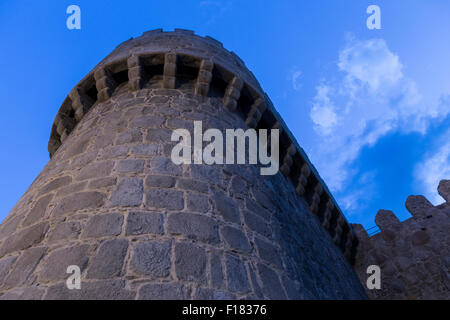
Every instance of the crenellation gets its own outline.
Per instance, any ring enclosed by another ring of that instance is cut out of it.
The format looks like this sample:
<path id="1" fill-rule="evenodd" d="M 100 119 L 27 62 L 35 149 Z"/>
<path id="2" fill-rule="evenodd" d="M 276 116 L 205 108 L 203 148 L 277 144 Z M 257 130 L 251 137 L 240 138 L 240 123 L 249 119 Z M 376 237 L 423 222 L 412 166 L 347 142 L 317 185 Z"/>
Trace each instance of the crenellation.
<path id="1" fill-rule="evenodd" d="M 331 199 L 328 199 L 327 203 L 326 201 L 326 206 L 323 215 L 322 226 L 327 230 L 329 230 L 332 216 L 333 208 L 334 210 L 334 205 Z"/>
<path id="2" fill-rule="evenodd" d="M 94 77 L 96 81 L 97 96 L 98 102 L 103 102 L 107 100 L 111 97 L 113 92 L 117 85 L 111 74 L 108 70 L 104 68 L 99 68 L 101 69 L 96 70 L 94 74 Z"/>
<path id="3" fill-rule="evenodd" d="M 296 154 L 297 150 L 297 149 L 294 143 L 291 143 L 289 147 L 288 147 L 285 155 L 283 159 L 282 166 L 281 164 L 280 170 L 285 176 L 289 176 L 291 170 L 291 166 L 292 166 L 294 162 L 293 157 Z"/>
<path id="4" fill-rule="evenodd" d="M 197 80 L 194 92 L 195 94 L 203 96 L 207 96 L 208 94 L 212 78 L 212 73 L 214 65 L 212 59 L 202 59 L 200 66 Z"/>
<path id="5" fill-rule="evenodd" d="M 367 277 L 366 269 L 369 265 L 376 265 L 380 267 L 381 275 L 381 290 L 365 290 L 371 299 L 448 299 L 450 295 L 450 286 L 447 260 L 450 255 L 449 249 L 450 245 L 448 235 L 450 228 L 450 211 L 448 207 L 448 201 L 442 205 L 434 206 L 423 196 L 409 196 L 404 204 L 413 217 L 401 222 L 391 210 L 379 210 L 375 218 L 376 225 L 380 228 L 380 232 L 370 236 L 361 225 L 352 225 L 359 242 L 356 256 L 355 269 L 363 283 Z M 442 180 L 439 185 L 440 189 L 449 180 Z"/>
<path id="6" fill-rule="evenodd" d="M 243 86 L 243 81 L 237 77 L 235 76 L 230 82 L 227 87 L 223 100 L 225 106 L 229 111 L 234 112 L 237 108 L 237 101 L 239 100 Z"/>
<path id="7" fill-rule="evenodd" d="M 176 77 L 177 59 L 177 55 L 174 53 L 170 52 L 165 54 L 164 70 L 163 87 L 163 88 L 170 89 L 174 89 L 175 87 L 176 80 L 175 75 Z"/>
<path id="8" fill-rule="evenodd" d="M 193 35 L 196 33 L 192 30 L 189 30 L 185 29 L 175 28 L 174 31 L 174 33 L 177 33 L 185 35 Z"/>
<path id="9" fill-rule="evenodd" d="M 75 110 L 75 120 L 80 121 L 89 110 L 90 108 L 93 104 L 94 103 L 92 99 L 79 87 L 75 87 L 69 94 L 69 96 L 71 100 L 73 109 Z"/>
<path id="10" fill-rule="evenodd" d="M 320 182 L 317 182 L 316 187 L 315 185 L 311 200 L 310 207 L 311 213 L 312 211 L 315 215 L 316 214 L 318 210 L 321 197 L 324 191 L 324 190 Z"/>
<path id="11" fill-rule="evenodd" d="M 334 228 L 334 233 L 333 242 L 338 246 L 340 246 L 341 241 L 343 234 L 343 230 L 344 220 L 342 215 L 340 214 L 337 219 L 335 229 Z"/>
<path id="12" fill-rule="evenodd" d="M 391 229 L 397 226 L 400 222 L 393 212 L 389 210 L 379 210 L 375 218 L 375 222 L 378 227 L 382 230 L 386 230 Z"/>
<path id="13" fill-rule="evenodd" d="M 223 43 L 210 36 L 206 35 L 208 36 L 205 36 L 205 39 L 210 43 L 221 48 L 223 48 Z"/>
<path id="14" fill-rule="evenodd" d="M 438 192 L 441 197 L 448 203 L 450 203 L 450 180 L 441 180 L 438 187 Z"/>
<path id="15" fill-rule="evenodd" d="M 128 79 L 129 87 L 130 91 L 136 91 L 141 90 L 144 82 L 144 76 L 143 65 L 141 56 L 136 55 L 132 55 L 127 59 L 128 73 Z"/>

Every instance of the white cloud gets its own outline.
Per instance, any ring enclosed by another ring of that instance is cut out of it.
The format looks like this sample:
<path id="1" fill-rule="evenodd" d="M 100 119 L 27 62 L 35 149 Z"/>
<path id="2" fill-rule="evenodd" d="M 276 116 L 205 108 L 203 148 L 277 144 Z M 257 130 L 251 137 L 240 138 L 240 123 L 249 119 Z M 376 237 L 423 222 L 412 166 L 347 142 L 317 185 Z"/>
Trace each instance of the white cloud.
<path id="1" fill-rule="evenodd" d="M 425 103 L 414 81 L 405 76 L 400 58 L 390 50 L 383 39 L 373 39 L 361 41 L 352 38 L 340 52 L 337 66 L 339 71 L 338 76 L 332 80 L 324 79 L 316 88 L 316 95 L 312 101 L 310 116 L 320 142 L 311 151 L 311 157 L 332 191 L 337 192 L 342 191 L 352 179 L 356 172 L 351 170 L 351 165 L 358 156 L 363 147 L 375 145 L 379 139 L 388 134 L 397 131 L 406 132 L 419 132 L 424 134 L 432 121 L 445 117 L 450 111 L 449 105 Z"/>
<path id="2" fill-rule="evenodd" d="M 444 200 L 437 192 L 437 188 L 441 179 L 450 179 L 450 130 L 448 130 L 443 135 L 439 142 L 443 143 L 432 153 L 427 155 L 423 161 L 416 166 L 415 175 L 418 182 L 424 186 L 423 190 L 427 198 L 435 205 L 442 203 Z"/>
<path id="3" fill-rule="evenodd" d="M 315 125 L 315 129 L 320 132 L 324 134 L 329 134 L 333 128 L 337 123 L 337 116 L 335 111 L 335 107 L 332 103 L 329 97 L 329 92 L 330 88 L 326 86 L 317 86 L 317 94 L 314 100 L 313 107 L 310 112 L 310 117 Z"/>
<path id="4" fill-rule="evenodd" d="M 301 86 L 301 84 L 299 80 L 302 74 L 302 72 L 298 70 L 297 70 L 292 73 L 291 80 L 293 89 L 297 91 L 300 90 Z"/>
<path id="5" fill-rule="evenodd" d="M 361 85 L 367 85 L 372 92 L 375 92 L 382 87 L 388 87 L 396 84 L 399 80 L 403 78 L 402 65 L 399 60 L 398 56 L 391 52 L 386 45 L 385 41 L 381 39 L 373 39 L 366 41 L 354 41 L 340 52 L 338 66 L 340 70 L 346 73 L 346 80 L 350 82 L 359 81 Z"/>

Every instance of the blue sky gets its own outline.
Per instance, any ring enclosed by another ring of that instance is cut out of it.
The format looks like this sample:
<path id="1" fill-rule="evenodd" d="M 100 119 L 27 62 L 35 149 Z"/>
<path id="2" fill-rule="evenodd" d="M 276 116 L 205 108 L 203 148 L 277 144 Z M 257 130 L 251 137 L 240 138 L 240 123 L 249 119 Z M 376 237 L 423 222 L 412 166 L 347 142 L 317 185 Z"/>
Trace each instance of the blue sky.
<path id="1" fill-rule="evenodd" d="M 350 221 L 370 227 L 378 209 L 391 209 L 403 220 L 410 217 L 403 205 L 409 194 L 424 194 L 435 204 L 442 202 L 436 191 L 439 180 L 450 176 L 450 4 L 447 0 L 369 1 L 262 1 L 227 0 L 179 1 L 36 1 L 2 0 L 0 4 L 0 70 L 1 120 L 0 135 L 3 153 L 0 159 L 0 222 L 6 216 L 48 161 L 47 144 L 53 120 L 63 100 L 76 83 L 121 42 L 155 28 L 170 30 L 181 28 L 195 30 L 198 35 L 209 35 L 223 42 L 226 48 L 236 52 L 254 73 L 284 119 L 319 171 Z M 81 9 L 81 30 L 67 30 L 66 25 L 66 7 L 76 3 Z M 366 8 L 373 3 L 381 8 L 381 30 L 369 30 L 366 26 Z"/>

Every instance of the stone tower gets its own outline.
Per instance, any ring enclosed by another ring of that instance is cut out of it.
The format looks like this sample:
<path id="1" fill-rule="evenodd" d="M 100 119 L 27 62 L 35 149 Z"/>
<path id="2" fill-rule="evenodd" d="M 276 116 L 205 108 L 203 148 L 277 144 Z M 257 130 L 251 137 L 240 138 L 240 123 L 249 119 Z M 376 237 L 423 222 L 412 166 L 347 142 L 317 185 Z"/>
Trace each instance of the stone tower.
<path id="1" fill-rule="evenodd" d="M 41 299 L 224 299 L 242 298 L 297 299 L 363 299 L 367 297 L 351 265 L 355 256 L 356 237 L 324 183 L 277 113 L 253 75 L 235 54 L 224 49 L 221 43 L 209 37 L 200 37 L 185 29 L 168 32 L 153 30 L 121 44 L 74 87 L 61 106 L 53 125 L 49 145 L 51 159 L 0 227 L 0 298 Z M 280 129 L 280 172 L 272 176 L 262 176 L 257 165 L 174 164 L 170 157 L 175 142 L 171 142 L 171 132 L 182 127 L 192 131 L 193 121 L 202 121 L 203 128 L 234 129 Z M 66 281 L 73 274 L 67 273 L 68 266 L 78 266 L 81 272 L 81 289 L 69 289 Z"/>

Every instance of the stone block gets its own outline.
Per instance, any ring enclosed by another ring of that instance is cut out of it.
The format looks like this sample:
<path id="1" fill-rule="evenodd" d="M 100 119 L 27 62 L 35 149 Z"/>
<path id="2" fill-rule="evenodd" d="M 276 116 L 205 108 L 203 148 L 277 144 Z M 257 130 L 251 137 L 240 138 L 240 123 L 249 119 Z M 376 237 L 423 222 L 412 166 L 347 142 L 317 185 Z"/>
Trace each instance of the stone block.
<path id="1" fill-rule="evenodd" d="M 84 138 L 86 139 L 81 139 L 77 141 L 75 141 L 69 146 L 64 155 L 64 159 L 69 159 L 81 153 L 85 152 L 89 144 L 90 140 L 90 138 Z"/>
<path id="2" fill-rule="evenodd" d="M 79 193 L 71 194 L 67 196 L 58 202 L 52 213 L 53 216 L 60 216 L 64 214 L 70 213 L 74 213 L 77 211 L 87 209 L 95 209 L 103 206 L 106 198 L 105 194 L 98 192 L 81 192 Z"/>
<path id="3" fill-rule="evenodd" d="M 172 131 L 167 129 L 148 129 L 147 132 L 146 141 L 150 143 L 167 143 L 171 141 L 171 139 Z"/>
<path id="4" fill-rule="evenodd" d="M 114 165 L 114 162 L 110 161 L 104 161 L 100 162 L 96 162 L 92 163 L 81 169 L 77 176 L 77 180 L 83 180 L 95 178 L 102 178 L 110 175 L 111 172 Z"/>
<path id="5" fill-rule="evenodd" d="M 248 227 L 252 230 L 268 238 L 271 236 L 271 230 L 269 224 L 263 219 L 259 216 L 247 210 L 243 210 L 243 215 L 246 226 Z"/>
<path id="6" fill-rule="evenodd" d="M 0 300 L 41 300 L 41 299 L 45 292 L 45 289 L 34 286 L 30 286 L 32 287 L 27 287 L 13 290 L 9 291 L 0 297 Z"/>
<path id="7" fill-rule="evenodd" d="M 184 300 L 189 298 L 189 294 L 184 285 L 180 284 L 164 283 L 159 284 L 147 284 L 142 286 L 139 290 L 138 299 L 143 300 Z"/>
<path id="8" fill-rule="evenodd" d="M 229 189 L 231 195 L 237 198 L 241 199 L 247 196 L 248 196 L 249 192 L 248 185 L 247 187 L 247 183 L 245 180 L 238 176 L 233 176 L 231 179 Z"/>
<path id="9" fill-rule="evenodd" d="M 209 202 L 209 198 L 207 196 L 189 193 L 187 193 L 186 200 L 187 204 L 187 208 L 189 211 L 196 212 L 204 213 L 209 212 L 211 207 Z"/>
<path id="10" fill-rule="evenodd" d="M 141 179 L 135 178 L 124 178 L 120 180 L 120 181 L 116 189 L 112 194 L 110 201 L 112 206 L 133 207 L 140 206 L 142 202 L 143 194 L 143 184 Z"/>
<path id="11" fill-rule="evenodd" d="M 174 187 L 175 183 L 175 178 L 170 176 L 156 175 L 148 175 L 145 181 L 146 186 L 154 188 L 170 188 Z"/>
<path id="12" fill-rule="evenodd" d="M 5 255 L 8 253 L 25 249 L 38 244 L 43 240 L 49 228 L 48 222 L 43 222 L 24 229 L 22 229 L 11 236 L 7 240 L 2 243 L 0 250 L 0 257 Z"/>
<path id="13" fill-rule="evenodd" d="M 209 188 L 207 184 L 197 180 L 194 180 L 186 178 L 181 178 L 177 179 L 176 187 L 180 189 L 198 192 L 201 193 L 208 193 Z"/>
<path id="14" fill-rule="evenodd" d="M 94 180 L 89 183 L 89 188 L 93 189 L 97 189 L 109 187 L 115 185 L 117 181 L 117 178 L 115 177 L 108 177 L 104 178 L 101 178 Z"/>
<path id="15" fill-rule="evenodd" d="M 7 275 L 11 269 L 12 266 L 17 259 L 17 257 L 15 256 L 8 256 L 10 257 L 5 257 L 1 259 L 0 260 L 0 287 L 2 287 L 3 283 L 4 280 Z"/>
<path id="16" fill-rule="evenodd" d="M 76 239 L 78 238 L 81 231 L 81 223 L 76 221 L 71 221 L 67 222 L 63 222 L 55 225 L 53 229 L 49 231 L 48 241 L 50 242 L 62 240 L 69 240 Z"/>
<path id="17" fill-rule="evenodd" d="M 51 192 L 60 188 L 60 187 L 68 185 L 70 182 L 71 184 L 72 178 L 69 176 L 66 176 L 58 178 L 54 180 L 53 180 L 42 187 L 39 192 L 41 194 L 45 194 Z"/>
<path id="18" fill-rule="evenodd" d="M 96 255 L 92 259 L 89 265 L 87 273 L 87 278 L 96 279 L 107 279 L 120 276 L 122 275 L 122 270 L 124 262 L 128 247 L 128 241 L 125 239 L 114 239 L 103 242 L 98 249 Z"/>
<path id="19" fill-rule="evenodd" d="M 188 213 L 173 213 L 168 216 L 168 222 L 167 229 L 170 234 L 179 234 L 184 236 L 189 239 L 198 240 L 207 243 L 213 244 L 219 242 L 218 226 L 216 221 L 209 217 L 201 215 Z"/>
<path id="20" fill-rule="evenodd" d="M 95 160 L 98 154 L 98 150 L 93 150 L 88 152 L 87 152 L 75 157 L 72 161 L 70 165 L 70 168 L 75 168 L 84 167 Z"/>
<path id="21" fill-rule="evenodd" d="M 28 226 L 33 224 L 46 217 L 46 214 L 48 206 L 53 197 L 53 195 L 52 194 L 43 197 L 38 200 L 27 216 L 24 220 L 22 224 L 24 226 Z"/>
<path id="22" fill-rule="evenodd" d="M 144 116 L 146 117 L 141 117 L 133 119 L 131 123 L 131 125 L 135 127 L 148 128 L 156 128 L 160 127 L 164 124 L 165 120 L 165 118 L 156 116 Z"/>
<path id="23" fill-rule="evenodd" d="M 126 235 L 154 234 L 163 234 L 164 230 L 163 229 L 163 215 L 158 213 L 131 212 L 128 215 L 127 220 L 126 231 Z"/>
<path id="24" fill-rule="evenodd" d="M 17 260 L 13 268 L 5 279 L 3 286 L 5 288 L 19 287 L 24 284 L 29 283 L 34 280 L 32 274 L 46 252 L 47 248 L 43 247 L 37 247 L 35 248 L 31 248 L 23 252 L 21 256 Z"/>
<path id="25" fill-rule="evenodd" d="M 125 281 L 119 280 L 104 280 L 100 281 L 82 283 L 81 290 L 70 290 L 67 288 L 65 283 L 56 284 L 49 287 L 45 296 L 44 297 L 45 300 L 98 300 L 100 296 L 104 300 L 131 300 L 135 298 L 136 293 L 125 289 Z"/>
<path id="26" fill-rule="evenodd" d="M 240 219 L 240 215 L 238 207 L 235 201 L 224 195 L 218 194 L 217 193 L 214 197 L 215 208 L 215 212 L 221 216 L 222 216 L 225 221 L 229 222 L 233 222 L 239 224 L 241 220 Z"/>
<path id="27" fill-rule="evenodd" d="M 150 276 L 152 279 L 165 278 L 170 275 L 171 261 L 171 243 L 167 241 L 162 242 L 153 241 L 149 242 L 137 243 L 134 248 L 131 263 L 131 269 L 138 274 Z"/>
<path id="28" fill-rule="evenodd" d="M 140 130 L 136 129 L 130 129 L 119 134 L 115 142 L 116 145 L 128 144 L 137 143 L 142 143 L 142 134 Z"/>
<path id="29" fill-rule="evenodd" d="M 158 174 L 176 176 L 180 176 L 182 173 L 182 167 L 173 163 L 170 158 L 158 157 L 151 159 L 150 166 L 153 174 Z"/>
<path id="30" fill-rule="evenodd" d="M 276 272 L 262 264 L 258 264 L 258 272 L 263 286 L 263 290 L 265 294 L 269 299 L 282 300 L 286 299 L 286 295 L 283 289 L 279 278 Z"/>
<path id="31" fill-rule="evenodd" d="M 221 290 L 217 290 L 206 288 L 197 288 L 194 298 L 196 300 L 236 300 L 236 296 L 232 293 Z"/>
<path id="32" fill-rule="evenodd" d="M 129 151 L 129 147 L 125 145 L 120 145 L 118 146 L 112 146 L 104 148 L 101 153 L 101 159 L 107 160 L 112 159 L 118 158 L 122 158 L 127 156 Z"/>
<path id="33" fill-rule="evenodd" d="M 39 276 L 39 281 L 44 282 L 52 282 L 66 279 L 69 275 L 67 273 L 67 267 L 74 265 L 78 266 L 82 273 L 85 269 L 89 259 L 89 254 L 91 247 L 90 245 L 75 245 L 75 246 L 60 248 L 54 250 L 44 259 Z"/>
<path id="34" fill-rule="evenodd" d="M 222 237 L 233 251 L 234 250 L 240 251 L 245 253 L 249 253 L 253 250 L 252 249 L 246 236 L 241 230 L 229 226 L 225 226 L 221 228 L 221 233 Z"/>
<path id="35" fill-rule="evenodd" d="M 158 145 L 154 144 L 143 144 L 134 146 L 133 145 L 132 152 L 136 155 L 154 156 L 158 154 Z"/>
<path id="36" fill-rule="evenodd" d="M 152 189 L 146 192 L 146 205 L 150 207 L 159 209 L 176 210 L 183 210 L 184 206 L 184 196 L 183 192 L 167 189 Z"/>
<path id="37" fill-rule="evenodd" d="M 211 183 L 212 184 L 216 184 L 221 185 L 222 181 L 221 174 L 215 166 L 211 166 L 202 164 L 198 165 L 193 164 L 190 166 L 191 172 L 192 179 L 193 178 L 202 181 Z"/>
<path id="38" fill-rule="evenodd" d="M 129 172 L 134 173 L 140 173 L 144 171 L 145 160 L 126 159 L 119 161 L 119 162 L 117 166 L 117 171 L 120 172 L 125 173 Z"/>
<path id="39" fill-rule="evenodd" d="M 224 277 L 221 258 L 221 255 L 213 252 L 210 257 L 210 270 L 211 286 L 214 288 L 219 289 L 223 289 L 225 284 L 224 283 Z"/>
<path id="40" fill-rule="evenodd" d="M 189 281 L 193 281 L 197 283 L 206 283 L 206 253 L 204 249 L 190 243 L 175 243 L 175 269 L 177 277 L 182 280 Z"/>
<path id="41" fill-rule="evenodd" d="M 247 271 L 244 263 L 238 258 L 232 255 L 226 255 L 225 260 L 227 279 L 227 286 L 228 290 L 232 292 L 247 293 L 251 291 L 251 290 L 247 275 Z"/>
<path id="42" fill-rule="evenodd" d="M 90 238 L 108 236 L 116 236 L 121 234 L 122 230 L 123 220 L 123 216 L 118 213 L 111 213 L 107 214 L 96 215 L 90 218 L 85 227 L 82 234 L 82 238 Z"/>
<path id="43" fill-rule="evenodd" d="M 255 238 L 255 243 L 258 253 L 261 258 L 267 262 L 272 264 L 280 268 L 281 269 L 282 268 L 282 264 L 280 255 L 279 251 L 280 251 L 276 246 L 269 242 L 258 238 Z"/>
<path id="44" fill-rule="evenodd" d="M 17 215 L 13 216 L 9 215 L 3 222 L 0 226 L 0 239 L 2 239 L 7 236 L 9 236 L 15 231 L 22 220 L 23 219 L 23 215 Z"/>

